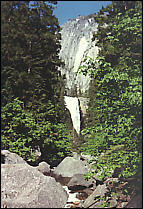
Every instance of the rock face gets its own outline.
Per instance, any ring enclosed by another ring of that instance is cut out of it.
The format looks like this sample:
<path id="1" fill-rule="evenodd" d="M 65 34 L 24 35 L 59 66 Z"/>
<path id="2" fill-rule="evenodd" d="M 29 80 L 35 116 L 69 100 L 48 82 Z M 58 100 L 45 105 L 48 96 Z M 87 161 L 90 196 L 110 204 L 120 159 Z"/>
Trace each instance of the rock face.
<path id="1" fill-rule="evenodd" d="M 66 22 L 63 26 L 61 26 L 62 30 L 61 31 L 61 49 L 59 55 L 60 58 L 64 61 L 65 65 L 60 67 L 59 66 L 59 70 L 65 79 L 65 85 L 64 96 L 73 97 L 77 97 L 79 101 L 79 108 L 81 111 L 82 117 L 81 121 L 82 120 L 86 113 L 88 103 L 88 99 L 86 98 L 86 94 L 89 88 L 90 82 L 91 79 L 89 75 L 85 75 L 77 73 L 79 67 L 82 63 L 85 57 L 88 56 L 92 58 L 96 58 L 99 50 L 97 46 L 95 46 L 96 41 L 92 41 L 93 35 L 93 33 L 96 33 L 98 25 L 99 24 L 95 23 L 94 16 L 96 15 L 92 14 L 94 15 L 83 16 L 79 16 Z M 79 135 L 79 132 L 80 128 L 79 127 L 77 132 Z M 73 113 L 72 116 L 73 118 Z M 77 114 L 76 117 L 77 119 Z"/>
<path id="2" fill-rule="evenodd" d="M 105 193 L 108 191 L 106 185 L 107 184 L 102 184 L 104 185 L 98 185 L 96 189 L 94 191 L 85 201 L 83 205 L 84 205 L 84 208 L 99 208 L 97 207 L 105 201 L 103 201 L 97 202 L 96 199 L 96 197 L 104 197 Z"/>
<path id="3" fill-rule="evenodd" d="M 1 150 L 1 163 L 4 164 L 26 164 L 26 160 L 25 162 L 22 157 L 19 156 L 15 153 L 13 153 L 7 150 Z"/>
<path id="4" fill-rule="evenodd" d="M 64 208 L 65 205 L 67 200 L 68 196 L 66 192 L 58 182 L 56 182 L 54 178 L 49 176 L 45 176 L 41 173 L 38 171 L 36 167 L 33 167 L 27 164 L 2 164 L 1 169 L 1 208 L 56 208 Z"/>
<path id="5" fill-rule="evenodd" d="M 66 78 L 65 90 L 66 90 L 65 94 L 68 96 L 74 96 L 70 94 L 72 94 L 73 90 L 76 90 L 78 94 L 79 92 L 84 93 L 89 87 L 90 80 L 89 75 L 85 76 L 81 74 L 76 75 L 76 73 L 85 56 L 89 56 L 93 58 L 97 56 L 98 51 L 98 47 L 94 45 L 96 41 L 92 42 L 93 32 L 97 32 L 97 26 L 98 26 L 94 19 L 94 15 L 91 15 L 87 16 L 80 16 L 74 19 L 72 19 L 68 21 L 62 26 L 61 35 L 61 48 L 59 56 L 65 62 L 65 66 L 64 67 L 60 67 L 59 69 Z"/>

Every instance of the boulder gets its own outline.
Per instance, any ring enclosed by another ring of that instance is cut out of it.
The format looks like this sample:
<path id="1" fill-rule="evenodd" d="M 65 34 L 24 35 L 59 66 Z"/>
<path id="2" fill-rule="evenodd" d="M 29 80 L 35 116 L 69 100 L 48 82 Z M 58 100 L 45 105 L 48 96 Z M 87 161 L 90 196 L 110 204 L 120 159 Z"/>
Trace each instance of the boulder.
<path id="1" fill-rule="evenodd" d="M 84 179 L 82 174 L 75 174 L 68 183 L 67 185 L 70 190 L 76 190 L 83 189 L 87 187 L 89 187 L 93 185 L 92 180 L 88 180 L 88 181 Z"/>
<path id="2" fill-rule="evenodd" d="M 57 181 L 61 182 L 62 184 L 62 180 L 63 182 L 65 178 L 66 179 L 64 183 L 63 184 L 63 185 L 68 183 L 71 178 L 76 174 L 86 174 L 88 171 L 88 169 L 83 161 L 76 159 L 75 159 L 72 157 L 68 157 L 64 158 L 62 162 L 56 167 L 53 170 L 53 175 Z"/>
<path id="3" fill-rule="evenodd" d="M 4 164 L 27 164 L 26 161 L 24 161 L 22 157 L 21 157 L 15 153 L 13 153 L 7 150 L 1 150 L 1 163 Z"/>
<path id="4" fill-rule="evenodd" d="M 56 182 L 54 178 L 50 176 L 46 176 L 39 172 L 36 167 L 33 167 L 27 164 L 22 163 L 24 164 L 2 164 L 1 169 L 1 208 L 56 208 L 64 208 L 65 205 L 68 198 L 67 192 L 66 192 L 60 184 L 60 183 Z"/>
<path id="5" fill-rule="evenodd" d="M 106 184 L 102 184 L 104 185 L 98 185 L 97 187 L 89 197 L 88 195 L 88 197 L 83 204 L 84 208 L 98 208 L 98 206 L 104 203 L 104 199 L 103 201 L 99 200 L 100 197 L 104 197 L 105 194 L 108 190 Z"/>
<path id="6" fill-rule="evenodd" d="M 44 174 L 44 175 L 49 176 L 51 171 L 50 166 L 49 164 L 43 161 L 44 162 L 39 163 L 39 165 L 37 167 L 38 171 L 39 171 Z"/>

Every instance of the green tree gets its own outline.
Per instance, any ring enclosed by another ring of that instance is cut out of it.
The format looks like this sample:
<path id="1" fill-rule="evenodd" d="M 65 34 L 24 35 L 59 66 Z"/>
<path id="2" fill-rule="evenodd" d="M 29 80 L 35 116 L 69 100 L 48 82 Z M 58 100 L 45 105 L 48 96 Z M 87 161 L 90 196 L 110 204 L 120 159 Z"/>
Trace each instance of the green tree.
<path id="1" fill-rule="evenodd" d="M 58 2 L 55 1 L 1 1 L 2 21 L 2 72 L 1 76 L 2 86 L 1 90 L 2 96 L 2 148 L 15 152 L 27 160 L 34 160 L 32 152 L 38 146 L 40 147 L 42 154 L 42 159 L 51 161 L 56 156 L 61 157 L 69 153 L 69 141 L 70 135 L 66 134 L 67 126 L 61 122 L 61 116 L 63 113 L 60 103 L 63 99 L 63 95 L 61 95 L 62 84 L 63 80 L 58 68 L 62 63 L 58 56 L 60 48 L 60 29 L 58 19 L 53 15 L 53 11 Z"/>
<path id="2" fill-rule="evenodd" d="M 58 57 L 58 53 L 60 48 L 60 35 L 59 33 L 60 29 L 57 18 L 53 14 L 54 5 L 56 5 L 56 2 L 35 1 L 33 5 L 29 6 L 29 2 L 23 1 L 15 1 L 11 2 L 7 1 L 3 1 L 2 4 L 2 103 L 6 103 L 9 99 L 17 97 L 21 98 L 25 104 L 30 101 L 34 102 L 35 101 L 40 99 L 43 94 L 47 94 L 47 100 L 53 99 L 57 92 L 57 87 L 59 83 L 59 79 L 60 75 L 57 69 L 61 62 Z"/>

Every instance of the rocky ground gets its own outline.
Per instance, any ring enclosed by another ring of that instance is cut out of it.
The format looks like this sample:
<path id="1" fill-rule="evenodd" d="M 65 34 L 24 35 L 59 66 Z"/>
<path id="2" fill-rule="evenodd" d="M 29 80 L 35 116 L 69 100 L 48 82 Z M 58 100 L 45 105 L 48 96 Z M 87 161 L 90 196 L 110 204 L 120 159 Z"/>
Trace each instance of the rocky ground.
<path id="1" fill-rule="evenodd" d="M 22 158 L 17 155 L 6 150 L 2 150 L 1 153 L 2 164 L 1 181 L 2 185 L 1 190 L 1 208 L 31 208 L 35 207 L 50 208 L 142 208 L 142 191 L 140 190 L 138 191 L 134 185 L 135 183 L 130 184 L 130 181 L 124 180 L 120 180 L 116 177 L 109 178 L 105 178 L 101 181 L 94 177 L 90 180 L 86 180 L 83 176 L 85 174 L 89 171 L 89 166 L 85 158 L 81 160 L 79 156 L 75 155 L 72 157 L 68 157 L 64 158 L 62 162 L 55 168 L 51 168 L 46 162 L 42 162 L 37 166 L 31 166 L 26 163 Z M 128 192 L 125 191 L 128 187 Z"/>

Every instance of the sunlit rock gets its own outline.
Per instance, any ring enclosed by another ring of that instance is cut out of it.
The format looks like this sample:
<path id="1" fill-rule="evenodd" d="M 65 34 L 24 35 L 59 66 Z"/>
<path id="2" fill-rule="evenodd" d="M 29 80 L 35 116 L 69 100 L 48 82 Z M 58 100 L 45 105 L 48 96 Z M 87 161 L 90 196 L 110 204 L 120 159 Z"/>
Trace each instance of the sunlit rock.
<path id="1" fill-rule="evenodd" d="M 72 91 L 76 89 L 77 93 L 86 93 L 84 92 L 89 89 L 90 79 L 89 75 L 86 76 L 82 74 L 76 74 L 78 70 L 78 69 L 85 57 L 85 56 L 89 56 L 93 58 L 96 58 L 98 52 L 98 48 L 99 47 L 95 46 L 95 41 L 92 42 L 93 32 L 97 32 L 97 26 L 98 26 L 94 19 L 94 15 L 91 15 L 87 16 L 79 16 L 78 18 L 72 19 L 68 21 L 62 26 L 61 35 L 61 48 L 59 56 L 65 62 L 65 66 L 64 67 L 60 67 L 59 69 L 64 76 L 65 74 L 66 80 L 65 88 L 66 90 L 65 95 L 71 96 Z"/>

